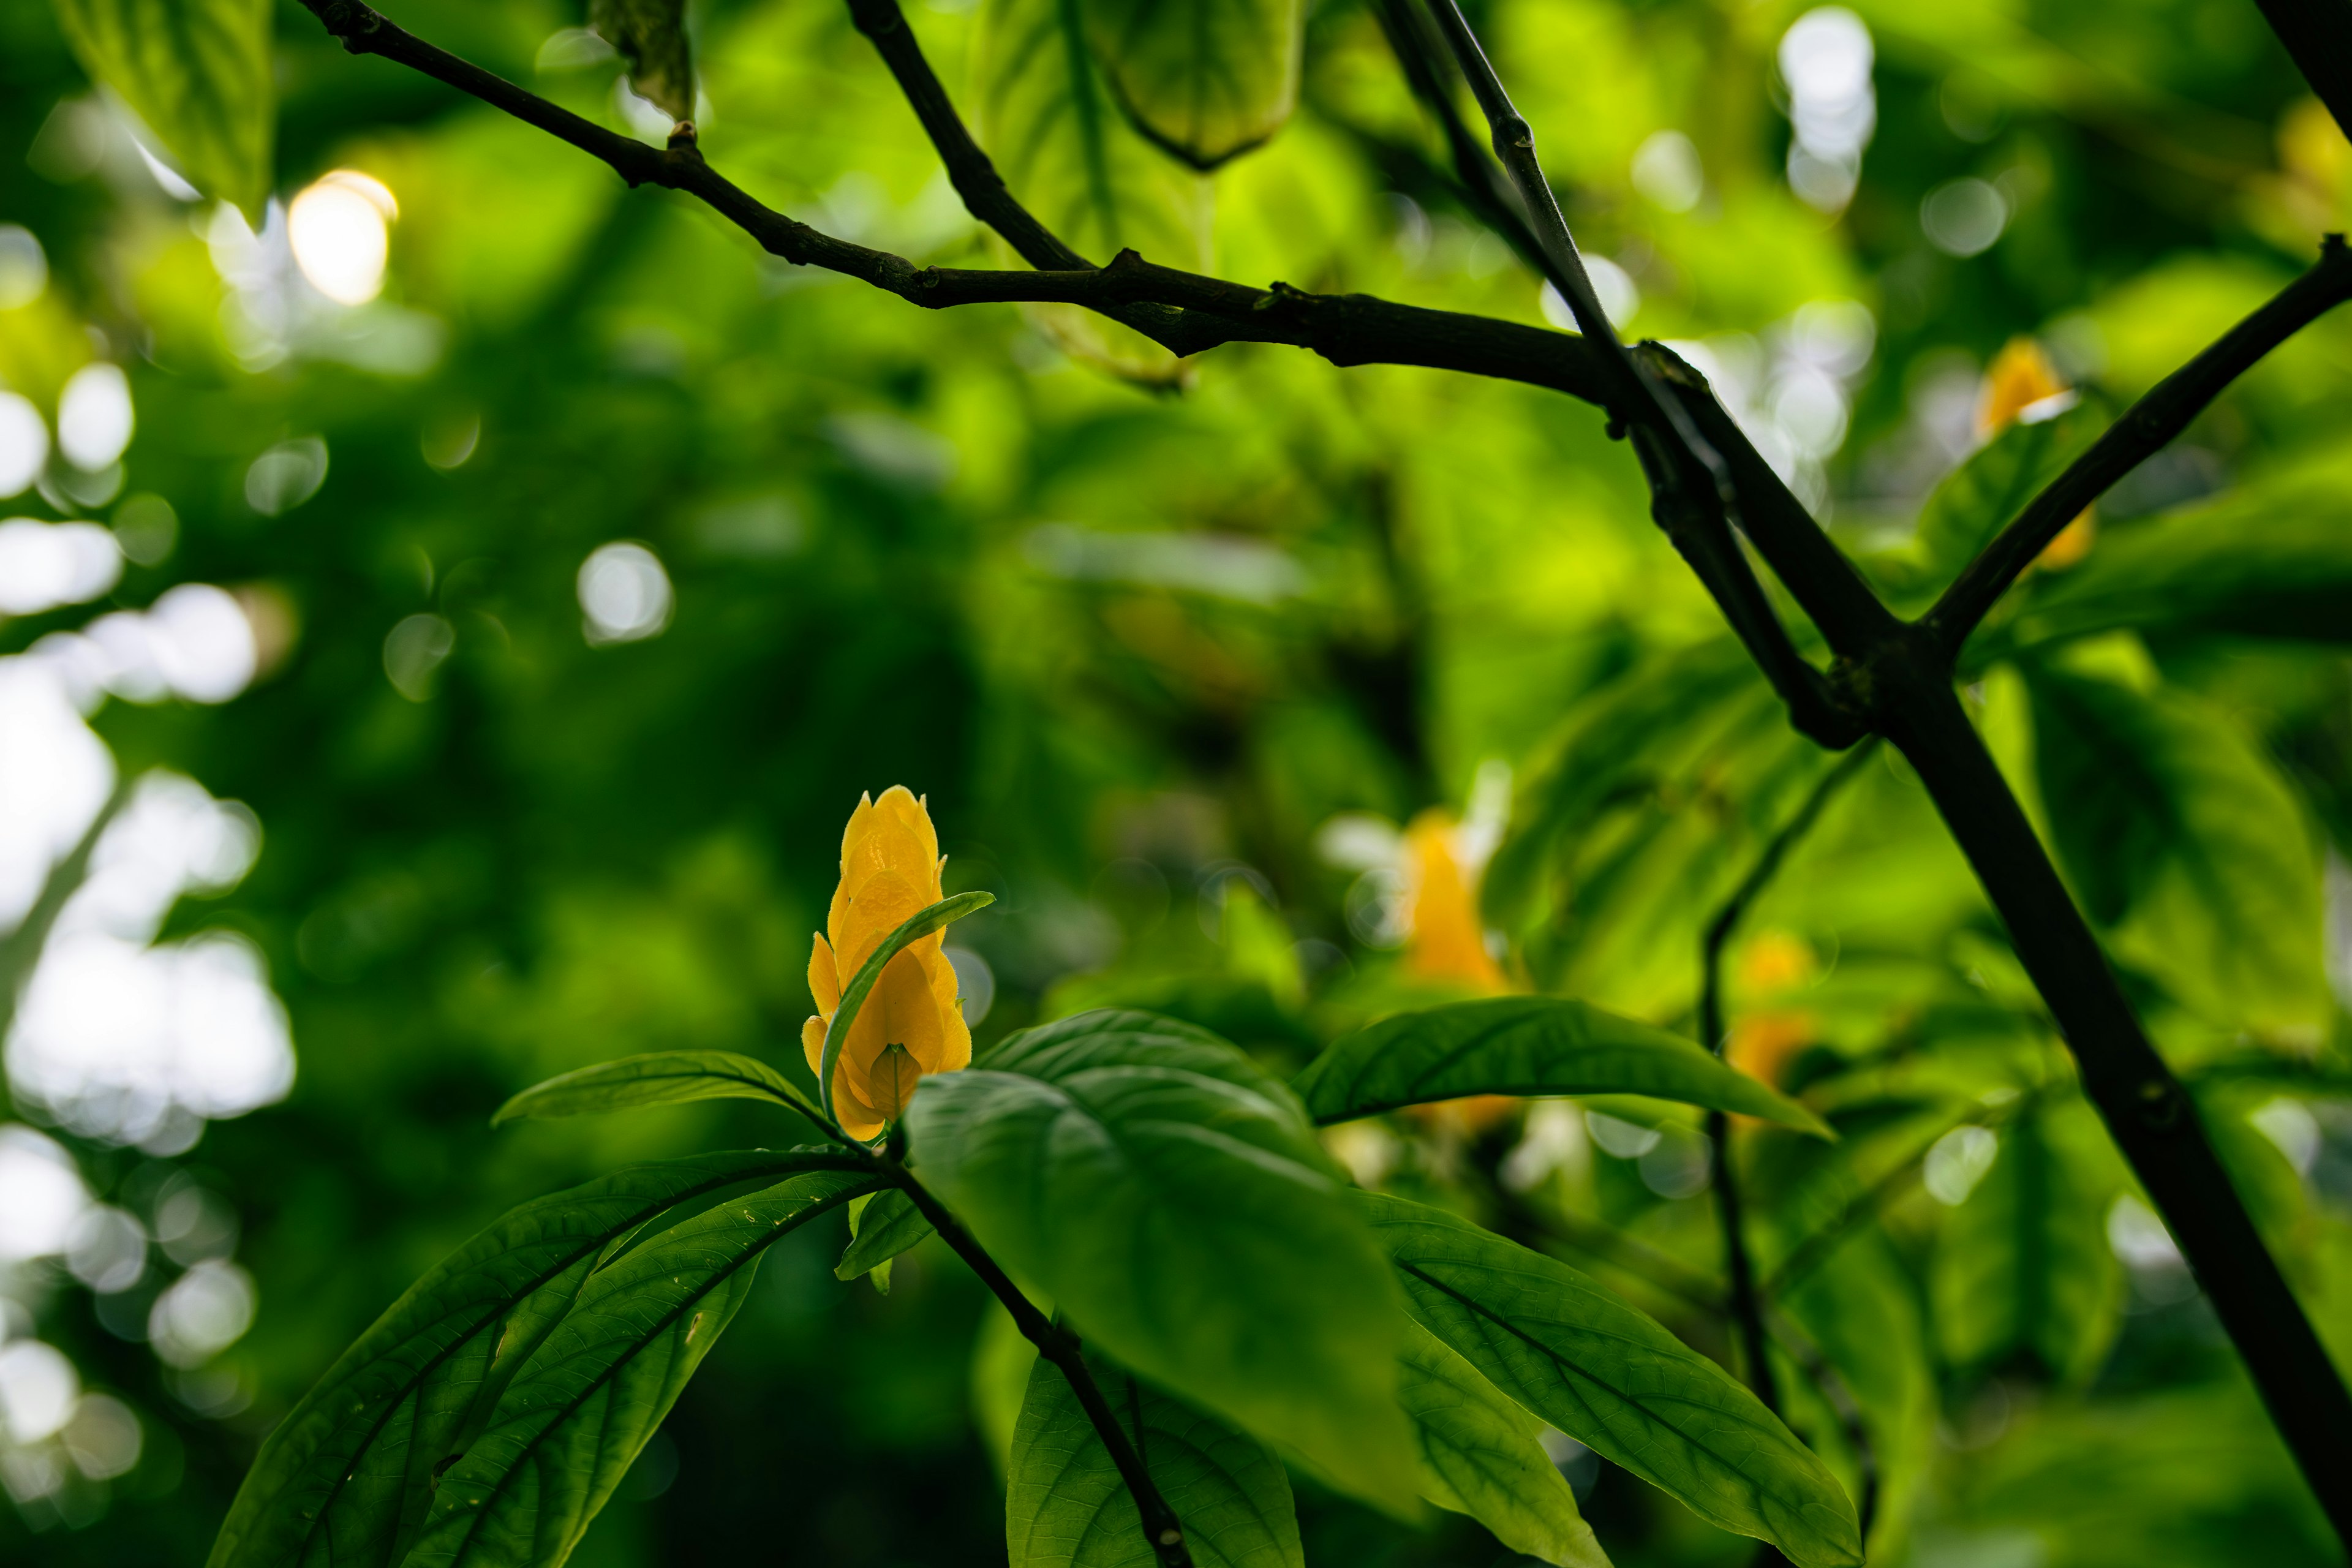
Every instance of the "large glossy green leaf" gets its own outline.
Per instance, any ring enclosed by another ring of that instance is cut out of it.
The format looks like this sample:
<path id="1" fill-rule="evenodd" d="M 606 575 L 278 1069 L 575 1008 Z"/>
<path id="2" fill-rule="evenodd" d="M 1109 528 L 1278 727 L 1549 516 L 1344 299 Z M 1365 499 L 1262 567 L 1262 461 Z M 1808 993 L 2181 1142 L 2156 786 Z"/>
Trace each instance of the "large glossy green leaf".
<path id="1" fill-rule="evenodd" d="M 1577 1271 L 1441 1211 L 1379 1194 L 1360 1198 L 1403 1285 L 1410 1311 L 1420 1323 L 1519 1404 L 1725 1529 L 1770 1541 L 1801 1568 L 1860 1563 L 1860 1543 L 1853 1505 L 1823 1465 L 1742 1385 L 1654 1321 Z"/>
<path id="2" fill-rule="evenodd" d="M 685 18 L 685 0 L 590 0 L 590 26 L 628 60 L 632 88 L 676 121 L 690 121 L 694 116 L 695 82 Z"/>
<path id="3" fill-rule="evenodd" d="M 1413 1461 L 1395 1398 L 1396 1292 L 1389 1271 L 1293 1094 L 1228 1043 L 1192 1026 L 1143 1014 L 1097 1011 L 1014 1036 L 968 1070 L 925 1079 L 908 1117 L 916 1172 L 1012 1272 L 1047 1292 L 1089 1340 L 1142 1375 L 1267 1439 L 1296 1445 L 1341 1487 L 1383 1507 L 1411 1499 Z"/>
<path id="4" fill-rule="evenodd" d="M 1299 0 L 1083 0 L 1087 34 L 1104 72 L 1130 120 L 1147 137 L 1191 164 L 1205 171 L 1268 139 L 1290 115 L 1297 100 L 1303 38 L 1304 8 Z"/>
<path id="5" fill-rule="evenodd" d="M 1303 1070 L 1293 1085 L 1319 1125 L 1327 1125 L 1412 1105 L 1480 1094 L 1530 1096 L 1631 1093 L 1741 1113 L 1828 1136 L 1829 1129 L 1812 1113 L 1682 1037 L 1570 999 L 1514 996 L 1480 999 L 1393 1016 L 1340 1040 Z"/>
<path id="6" fill-rule="evenodd" d="M 2029 577 L 2023 605 L 2015 620 L 1979 639 L 1994 646 L 2021 645 L 2116 629 L 2225 634 L 2233 637 L 2341 642 L 2352 637 L 2352 531 L 2345 526 L 2347 489 L 2340 475 L 2328 474 L 2253 486 L 2218 503 L 2104 530 L 2092 554 L 2068 571 Z"/>
<path id="7" fill-rule="evenodd" d="M 2292 790 L 2228 714 L 2175 689 L 2136 690 L 2124 683 L 2035 660 L 2024 668 L 2033 712 L 2038 779 L 2059 859 L 2117 954 L 2154 977 L 2183 1003 L 2222 1024 L 2267 1031 L 2308 1032 L 2326 1013 L 2320 864 Z"/>
<path id="8" fill-rule="evenodd" d="M 1566 1568 L 1606 1568 L 1608 1559 L 1578 1509 L 1575 1494 L 1538 1442 L 1542 1424 L 1501 1393 L 1468 1362 L 1416 1322 L 1410 1322 L 1402 1358 L 1401 1401 L 1412 1423 L 1422 1457 L 1422 1495 L 1435 1505 L 1475 1518 L 1510 1550 Z"/>
<path id="9" fill-rule="evenodd" d="M 1195 1568 L 1303 1568 L 1304 1559 L 1288 1479 L 1280 1461 L 1260 1442 L 1160 1391 L 1099 1356 L 1088 1355 L 1088 1367 L 1183 1531 Z M 1006 1500 L 1007 1537 L 1012 1568 L 1152 1568 L 1158 1557 L 1140 1529 L 1139 1509 L 1097 1431 L 1059 1368 L 1040 1357 L 1034 1365 L 1013 1436 Z"/>
<path id="10" fill-rule="evenodd" d="M 2049 482 L 2095 440 L 2106 421 L 2090 409 L 2078 406 L 2047 420 L 2011 425 L 1959 466 L 1930 496 L 1919 517 L 1917 544 L 1937 579 L 1948 579 L 1970 560 Z"/>
<path id="11" fill-rule="evenodd" d="M 565 1317 L 610 1251 L 663 1216 L 714 1203 L 729 1193 L 847 1163 L 837 1149 L 730 1152 L 635 1167 L 517 1207 L 425 1276 L 363 1335 L 273 1430 L 240 1490 L 209 1559 L 211 1568 L 289 1568 L 296 1564 L 394 1562 L 424 1517 L 439 1468 L 461 1448 L 523 1363 Z"/>
<path id="12" fill-rule="evenodd" d="M 1066 244 L 1098 265 L 1128 247 L 1162 264 L 1197 268 L 1207 262 L 1209 192 L 1202 179 L 1150 145 L 1124 121 L 1092 61 L 1080 0 L 987 0 L 975 45 L 979 135 L 1014 195 Z"/>
<path id="13" fill-rule="evenodd" d="M 483 1430 L 437 1479 L 425 1524 L 404 1563 L 408 1568 L 554 1568 L 567 1557 L 746 1298 L 764 1251 L 801 1225 L 874 1187 L 875 1179 L 861 1171 L 809 1172 L 723 1204 L 672 1227 L 590 1277 L 572 1309 L 538 1344 L 507 1386 Z"/>
<path id="14" fill-rule="evenodd" d="M 493 1126 L 525 1118 L 558 1118 L 646 1105 L 686 1102 L 719 1098 L 755 1099 L 780 1104 L 817 1121 L 823 1118 L 814 1102 L 781 1073 L 755 1058 L 737 1053 L 714 1050 L 679 1050 L 634 1056 L 578 1069 L 544 1081 L 513 1097 L 494 1114 Z"/>
<path id="15" fill-rule="evenodd" d="M 91 77 L 119 95 L 161 142 L 190 182 L 205 194 L 236 205 L 257 230 L 270 186 L 275 89 L 270 59 L 271 8 L 268 0 L 55 0 L 60 25 L 76 56 Z"/>
<path id="16" fill-rule="evenodd" d="M 846 1281 L 872 1273 L 878 1288 L 887 1293 L 891 1260 L 934 1233 L 934 1227 L 919 1211 L 904 1191 L 892 1188 L 853 1203 L 850 1212 L 852 1240 L 834 1271 L 836 1278 Z"/>
<path id="17" fill-rule="evenodd" d="M 2078 1098 L 2041 1106 L 2004 1125 L 1991 1166 L 1947 1220 L 1937 1250 L 1931 1287 L 1935 1319 L 1947 1358 L 1959 1368 L 1999 1371 L 2022 1357 L 2060 1380 L 2084 1380 L 2095 1373 L 2121 1320 L 2123 1276 L 2108 1243 L 2105 1215 L 2123 1182 L 2120 1167 L 2095 1116 Z"/>

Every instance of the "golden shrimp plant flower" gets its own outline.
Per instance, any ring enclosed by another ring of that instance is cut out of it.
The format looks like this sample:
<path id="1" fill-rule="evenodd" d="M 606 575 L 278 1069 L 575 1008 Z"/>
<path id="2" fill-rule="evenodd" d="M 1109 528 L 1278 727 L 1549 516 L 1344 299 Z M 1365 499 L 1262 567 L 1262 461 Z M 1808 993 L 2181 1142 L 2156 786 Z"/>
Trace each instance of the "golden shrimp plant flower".
<path id="1" fill-rule="evenodd" d="M 821 1073 L 826 1035 L 845 989 L 884 941 L 906 921 L 942 899 L 942 858 L 925 801 L 895 785 L 877 800 L 863 795 L 844 833 L 840 879 L 830 906 L 826 932 L 815 934 L 807 978 L 819 1012 L 803 1026 L 803 1048 L 812 1070 Z M 957 976 L 944 952 L 944 931 L 936 931 L 913 942 L 891 959 L 861 1007 L 839 1052 L 832 1089 L 834 1109 L 844 1132 L 869 1140 L 903 1114 L 922 1076 L 963 1068 L 971 1059 L 971 1037 L 961 1010 Z"/>

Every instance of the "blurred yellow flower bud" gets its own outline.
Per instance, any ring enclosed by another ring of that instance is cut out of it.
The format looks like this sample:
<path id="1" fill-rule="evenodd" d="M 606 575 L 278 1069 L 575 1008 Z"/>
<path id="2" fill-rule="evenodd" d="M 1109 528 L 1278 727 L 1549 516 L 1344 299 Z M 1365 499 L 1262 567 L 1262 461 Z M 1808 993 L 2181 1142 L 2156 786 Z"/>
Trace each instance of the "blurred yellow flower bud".
<path id="1" fill-rule="evenodd" d="M 820 1072 L 825 1035 L 844 989 L 892 931 L 943 897 L 937 837 L 923 800 L 895 785 L 877 800 L 862 797 L 844 834 L 840 880 L 830 907 L 827 933 L 816 934 L 807 978 L 820 1013 L 803 1026 L 803 1048 L 812 1070 Z M 909 945 L 888 963 L 857 1016 L 838 1057 L 833 1087 L 834 1107 L 845 1132 L 867 1140 L 901 1116 L 922 1076 L 965 1068 L 971 1059 L 971 1034 L 961 1016 L 956 973 L 943 952 L 944 932 L 934 932 Z"/>
<path id="2" fill-rule="evenodd" d="M 1417 816 L 1404 834 L 1404 855 L 1411 927 L 1402 967 L 1418 977 L 1455 982 L 1485 992 L 1499 993 L 1507 989 L 1507 979 L 1486 946 L 1484 928 L 1475 905 L 1474 876 L 1465 870 L 1455 853 L 1455 826 L 1449 813 L 1434 807 Z"/>
<path id="3" fill-rule="evenodd" d="M 1988 440 L 2017 422 L 2028 409 L 2071 390 L 2039 343 L 2030 337 L 2017 337 L 2005 345 L 1988 370 L 1979 400 L 1978 427 L 1980 437 Z M 2062 570 L 2084 559 L 2095 541 L 2095 508 L 2086 507 L 2044 548 L 2036 563 L 2053 570 Z"/>

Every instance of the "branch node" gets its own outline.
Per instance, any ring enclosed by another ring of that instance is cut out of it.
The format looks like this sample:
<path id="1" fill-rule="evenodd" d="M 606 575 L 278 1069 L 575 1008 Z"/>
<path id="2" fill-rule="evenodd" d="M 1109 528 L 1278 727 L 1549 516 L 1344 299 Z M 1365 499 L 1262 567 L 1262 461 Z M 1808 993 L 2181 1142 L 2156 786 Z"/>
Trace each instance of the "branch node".
<path id="1" fill-rule="evenodd" d="M 672 154 L 693 153 L 699 160 L 697 128 L 690 120 L 681 120 L 673 126 L 667 140 L 667 148 Z"/>

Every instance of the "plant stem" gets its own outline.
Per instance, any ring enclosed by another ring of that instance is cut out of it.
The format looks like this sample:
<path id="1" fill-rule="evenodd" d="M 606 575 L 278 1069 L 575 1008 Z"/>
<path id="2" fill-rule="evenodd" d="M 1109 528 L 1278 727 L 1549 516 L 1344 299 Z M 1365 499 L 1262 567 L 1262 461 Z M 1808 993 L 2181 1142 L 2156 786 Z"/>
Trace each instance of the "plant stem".
<path id="1" fill-rule="evenodd" d="M 1923 619 L 1948 662 L 1956 659 L 1969 637 L 2001 596 L 2074 518 L 2118 480 L 2179 435 L 2225 388 L 2288 337 L 2352 296 L 2352 254 L 2342 235 L 2329 235 L 2314 267 L 2134 404 L 2092 447 L 2032 500 L 2021 511 L 1963 571 Z M 2346 4 L 2347 26 L 2352 27 L 2352 4 Z"/>
<path id="2" fill-rule="evenodd" d="M 1701 1032 L 1703 1043 L 1720 1057 L 1728 1046 L 1721 1003 L 1721 961 L 1723 951 L 1741 918 L 1773 879 L 1793 846 L 1810 831 L 1829 802 L 1874 753 L 1878 737 L 1873 736 L 1845 754 L 1814 786 L 1794 814 L 1767 843 L 1755 864 L 1709 924 L 1702 943 Z M 1752 1258 L 1746 1243 L 1738 1175 L 1732 1164 L 1729 1117 L 1720 1110 L 1710 1111 L 1705 1126 L 1716 1154 L 1714 1176 L 1729 1283 L 1728 1305 L 1741 1336 L 1750 1386 L 1769 1409 L 1780 1413 L 1777 1381 L 1768 1355 L 1769 1342 Z"/>
<path id="3" fill-rule="evenodd" d="M 2081 1068 L 2084 1087 L 2174 1235 L 2339 1538 L 2352 1542 L 2352 1397 L 2237 1195 L 2189 1097 L 2142 1031 L 2095 940 L 1940 668 L 1929 667 L 1903 681 L 1886 709 L 1886 733 L 1913 764 L 2011 934 L 2012 947 L 2052 1011 Z"/>
<path id="4" fill-rule="evenodd" d="M 1030 1301 L 991 1256 L 939 1200 L 896 1162 L 886 1162 L 893 1181 L 1005 1306 L 1020 1331 L 1066 1379 L 1136 1501 L 1145 1540 L 1160 1568 L 1191 1568 L 1192 1562 L 1181 1521 L 1162 1497 L 1137 1449 L 1085 1363 L 1078 1338 L 1052 1321 Z"/>

